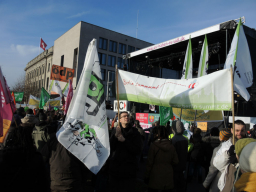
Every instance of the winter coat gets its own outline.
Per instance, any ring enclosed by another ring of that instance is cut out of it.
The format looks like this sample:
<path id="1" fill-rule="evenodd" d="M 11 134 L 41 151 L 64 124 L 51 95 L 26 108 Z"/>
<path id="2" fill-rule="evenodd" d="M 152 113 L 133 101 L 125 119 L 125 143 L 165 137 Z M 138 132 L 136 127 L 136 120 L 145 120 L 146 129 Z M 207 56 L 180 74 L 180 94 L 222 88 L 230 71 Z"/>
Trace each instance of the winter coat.
<path id="1" fill-rule="evenodd" d="M 110 168 L 110 174 L 112 177 L 125 178 L 135 178 L 136 176 L 137 164 L 137 160 L 136 156 L 140 155 L 141 151 L 142 143 L 141 136 L 136 128 L 132 127 L 129 124 L 129 127 L 125 128 L 120 127 L 122 132 L 124 139 L 125 137 L 125 141 L 123 142 L 118 141 L 118 140 L 115 135 L 117 129 L 113 129 L 110 139 L 110 151 L 111 149 L 110 165 L 109 170 Z"/>
<path id="2" fill-rule="evenodd" d="M 178 156 L 179 162 L 175 167 L 174 165 L 174 171 L 181 172 L 185 171 L 186 167 L 187 158 L 188 154 L 188 140 L 181 134 L 175 134 L 171 140 L 173 145 L 174 146 Z"/>
<path id="3" fill-rule="evenodd" d="M 44 146 L 50 138 L 50 136 L 47 132 L 47 129 L 46 128 L 48 124 L 45 122 L 41 122 L 37 124 L 33 130 L 32 135 L 32 137 L 34 141 L 34 143 L 38 151 L 40 152 Z"/>
<path id="4" fill-rule="evenodd" d="M 208 174 L 207 175 L 203 184 L 204 187 L 207 188 L 209 187 L 209 192 L 218 192 L 220 191 L 218 187 L 218 182 L 221 175 L 221 173 L 213 164 L 213 160 L 215 156 L 217 151 L 221 146 L 221 143 L 219 146 L 214 149 L 211 160 Z"/>
<path id="5" fill-rule="evenodd" d="M 24 124 L 33 124 L 31 125 L 36 126 L 34 125 L 39 123 L 38 117 L 37 119 L 34 115 L 30 114 L 27 114 L 22 120 L 21 118 L 21 122 Z"/>
<path id="6" fill-rule="evenodd" d="M 191 154 L 190 158 L 192 162 L 195 162 L 201 165 L 202 166 L 203 166 L 205 162 L 204 161 L 205 149 L 202 143 L 203 142 L 198 142 L 194 144 L 193 149 L 191 153 Z"/>
<path id="7" fill-rule="evenodd" d="M 82 162 L 69 152 L 63 145 L 59 143 L 56 137 L 52 137 L 43 148 L 41 152 L 43 156 L 45 161 L 49 163 L 50 167 L 51 189 L 53 191 L 71 191 L 80 192 L 85 191 L 84 188 L 86 181 L 86 177 L 89 171 Z"/>
<path id="8" fill-rule="evenodd" d="M 174 147 L 169 140 L 165 139 L 163 140 L 157 140 L 151 144 L 148 155 L 147 165 L 145 174 L 145 178 L 149 178 L 149 187 L 153 189 L 165 190 L 174 188 L 174 183 L 173 178 L 174 173 L 173 168 L 172 166 L 178 164 L 178 156 L 176 152 Z"/>
<path id="9" fill-rule="evenodd" d="M 41 192 L 45 192 L 50 191 L 46 188 L 48 187 L 47 178 L 45 170 L 45 166 L 41 154 L 35 151 L 35 149 L 29 152 L 29 154 L 20 148 L 14 148 L 8 149 L 0 150 L 0 171 L 1 169 L 0 180 L 1 182 L 0 191 L 5 192 L 23 191 L 30 192 L 34 192 L 36 191 Z"/>

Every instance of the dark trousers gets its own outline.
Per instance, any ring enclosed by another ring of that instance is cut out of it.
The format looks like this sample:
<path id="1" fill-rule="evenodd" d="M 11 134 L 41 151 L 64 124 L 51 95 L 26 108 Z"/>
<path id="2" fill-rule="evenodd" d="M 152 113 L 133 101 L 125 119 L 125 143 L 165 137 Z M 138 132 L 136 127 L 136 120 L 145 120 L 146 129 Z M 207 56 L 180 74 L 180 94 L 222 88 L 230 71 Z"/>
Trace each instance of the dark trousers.
<path id="1" fill-rule="evenodd" d="M 131 192 L 135 191 L 136 179 L 137 178 L 121 178 L 110 176 L 109 179 L 109 184 L 110 192 Z"/>
<path id="2" fill-rule="evenodd" d="M 186 183 L 184 177 L 183 171 L 175 171 L 174 174 L 174 180 L 175 188 L 177 192 L 185 192 L 186 190 Z"/>
<path id="3" fill-rule="evenodd" d="M 158 192 L 159 190 L 155 189 L 148 188 L 148 192 Z M 161 192 L 173 192 L 173 190 L 171 189 L 167 189 L 169 190 L 160 190 Z"/>

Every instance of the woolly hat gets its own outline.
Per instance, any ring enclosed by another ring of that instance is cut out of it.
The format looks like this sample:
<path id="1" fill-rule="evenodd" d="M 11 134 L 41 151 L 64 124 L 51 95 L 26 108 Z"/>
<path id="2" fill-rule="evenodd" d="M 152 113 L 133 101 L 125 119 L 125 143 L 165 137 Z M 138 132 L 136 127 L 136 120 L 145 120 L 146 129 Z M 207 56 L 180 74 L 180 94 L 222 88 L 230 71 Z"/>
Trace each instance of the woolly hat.
<path id="1" fill-rule="evenodd" d="M 240 155 L 242 151 L 245 146 L 252 142 L 256 142 L 256 139 L 250 138 L 246 138 L 244 139 L 240 139 L 236 142 L 235 146 L 235 150 L 237 155 L 240 156 Z"/>
<path id="2" fill-rule="evenodd" d="M 178 121 L 174 121 L 172 124 L 173 132 L 174 130 L 175 134 L 181 135 L 182 133 L 183 135 L 184 130 L 184 126 L 182 122 L 179 120 Z"/>
<path id="3" fill-rule="evenodd" d="M 221 141 L 227 141 L 232 135 L 231 130 L 228 128 L 221 130 L 219 134 L 219 137 Z"/>
<path id="4" fill-rule="evenodd" d="M 239 163 L 241 170 L 245 171 L 246 172 L 256 172 L 256 165 L 255 161 L 256 157 L 256 142 L 252 142 L 248 144 L 243 148 L 239 158 Z"/>

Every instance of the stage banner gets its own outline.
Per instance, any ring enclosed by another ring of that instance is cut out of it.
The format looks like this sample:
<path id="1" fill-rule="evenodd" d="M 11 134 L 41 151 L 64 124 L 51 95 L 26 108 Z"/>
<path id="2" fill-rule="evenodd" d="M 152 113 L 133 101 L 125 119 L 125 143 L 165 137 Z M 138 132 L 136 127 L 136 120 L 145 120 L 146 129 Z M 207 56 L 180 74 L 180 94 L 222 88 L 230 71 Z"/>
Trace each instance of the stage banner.
<path id="1" fill-rule="evenodd" d="M 119 100 L 125 100 L 132 101 L 140 103 L 150 104 L 168 107 L 173 107 L 178 108 L 200 110 L 223 110 L 230 111 L 232 106 L 231 103 L 231 74 L 229 69 L 225 69 L 212 73 L 208 75 L 193 79 L 184 79 L 180 80 L 172 79 L 165 79 L 145 76 L 121 70 L 118 71 L 119 91 Z"/>
<path id="2" fill-rule="evenodd" d="M 210 122 L 219 121 L 223 121 L 223 115 L 222 111 L 210 111 L 198 110 L 196 114 L 196 121 L 199 122 Z M 183 109 L 182 112 L 181 119 L 186 120 L 184 121 L 194 122 L 195 118 L 195 110 L 189 109 Z M 179 108 L 173 108 L 173 113 L 178 117 L 180 117 L 181 109 Z"/>

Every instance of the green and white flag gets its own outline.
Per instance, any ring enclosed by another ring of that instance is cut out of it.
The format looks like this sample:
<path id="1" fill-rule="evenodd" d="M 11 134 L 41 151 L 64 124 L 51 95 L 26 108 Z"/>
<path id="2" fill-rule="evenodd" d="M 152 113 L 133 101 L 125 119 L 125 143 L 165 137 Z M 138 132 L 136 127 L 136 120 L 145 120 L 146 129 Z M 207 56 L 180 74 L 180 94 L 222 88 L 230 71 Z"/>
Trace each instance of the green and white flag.
<path id="1" fill-rule="evenodd" d="M 235 33 L 232 41 L 230 50 L 226 60 L 224 68 L 227 69 L 233 67 L 234 77 L 234 91 L 235 91 L 239 94 L 247 101 L 251 98 L 246 88 L 250 87 L 253 83 L 253 76 L 251 58 L 249 49 L 246 37 L 244 31 L 243 26 L 240 18 L 240 20 Z"/>
<path id="2" fill-rule="evenodd" d="M 62 97 L 62 92 L 60 84 L 61 83 L 57 80 L 51 80 L 50 83 L 49 90 L 49 94 L 51 94 L 51 92 L 54 92 L 58 94 Z"/>
<path id="3" fill-rule="evenodd" d="M 66 98 L 67 97 L 69 89 L 69 82 L 67 82 L 66 85 L 62 91 L 62 96 L 63 94 Z"/>
<path id="4" fill-rule="evenodd" d="M 208 44 L 206 35 L 205 34 L 205 38 L 201 53 L 199 65 L 198 72 L 198 77 L 200 77 L 208 74 L 208 58 L 209 60 L 208 51 Z"/>
<path id="5" fill-rule="evenodd" d="M 23 100 L 24 92 L 14 92 L 15 100 L 17 102 L 21 102 Z"/>
<path id="6" fill-rule="evenodd" d="M 165 79 L 145 76 L 120 70 L 118 72 L 119 99 L 154 105 L 187 109 L 202 110 L 224 110 L 231 111 L 231 77 L 230 70 L 226 69 L 227 70 L 221 70 L 199 78 L 189 79 L 188 80 L 184 79 L 179 80 L 175 79 Z"/>
<path id="7" fill-rule="evenodd" d="M 165 126 L 168 121 L 172 118 L 173 118 L 173 114 L 172 107 L 167 107 L 159 106 L 160 120 L 160 124 L 161 126 Z"/>
<path id="8" fill-rule="evenodd" d="M 39 106 L 40 109 L 42 109 L 50 98 L 50 96 L 46 90 L 42 87 L 40 99 Z"/>
<path id="9" fill-rule="evenodd" d="M 56 134 L 59 142 L 69 151 L 81 161 L 95 174 L 97 174 L 108 158 L 110 152 L 107 117 L 104 94 L 104 85 L 102 80 L 101 73 L 96 45 L 98 44 L 95 38 L 90 43 L 88 47 L 83 69 L 74 95 L 70 104 L 65 123 Z"/>
<path id="10" fill-rule="evenodd" d="M 193 67 L 192 52 L 192 48 L 191 39 L 189 39 L 189 40 L 186 52 L 183 68 L 182 72 L 182 76 L 181 79 L 192 79 Z"/>

